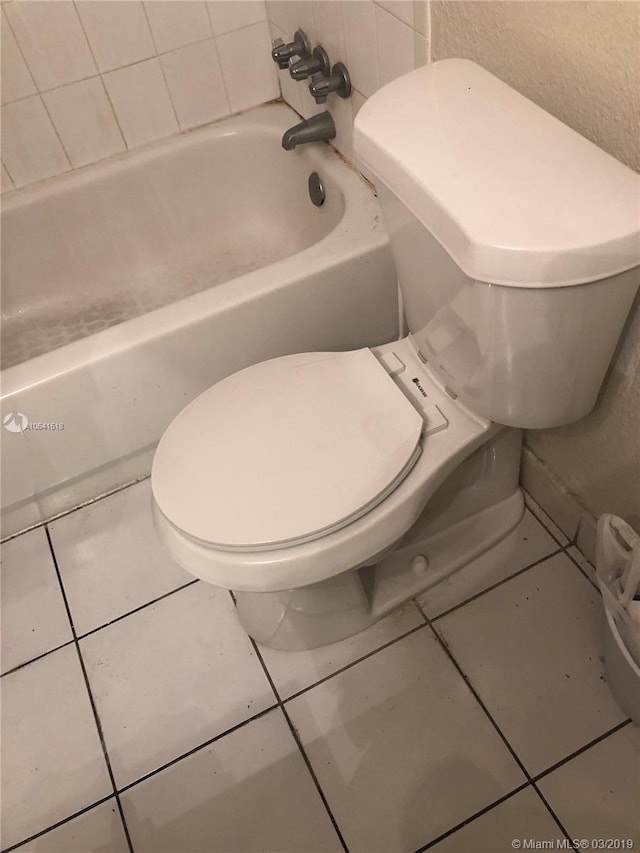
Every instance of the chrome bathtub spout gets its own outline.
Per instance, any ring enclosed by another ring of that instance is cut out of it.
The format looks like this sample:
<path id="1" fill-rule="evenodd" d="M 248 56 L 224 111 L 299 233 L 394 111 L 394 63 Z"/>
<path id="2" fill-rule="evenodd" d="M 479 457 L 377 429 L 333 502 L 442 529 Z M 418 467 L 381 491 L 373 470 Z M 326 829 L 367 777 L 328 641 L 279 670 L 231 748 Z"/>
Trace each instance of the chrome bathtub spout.
<path id="1" fill-rule="evenodd" d="M 336 134 L 336 129 L 332 116 L 328 111 L 324 111 L 288 129 L 284 134 L 282 138 L 282 147 L 286 150 L 293 150 L 297 145 L 306 143 L 324 141 L 335 138 Z"/>

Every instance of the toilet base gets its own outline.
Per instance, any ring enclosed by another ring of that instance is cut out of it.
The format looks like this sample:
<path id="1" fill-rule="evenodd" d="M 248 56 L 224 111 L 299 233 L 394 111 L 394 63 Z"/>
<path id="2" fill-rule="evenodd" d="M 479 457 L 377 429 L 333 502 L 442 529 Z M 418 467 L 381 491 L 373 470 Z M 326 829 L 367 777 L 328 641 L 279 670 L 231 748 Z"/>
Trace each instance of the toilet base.
<path id="1" fill-rule="evenodd" d="M 456 470 L 430 500 L 422 515 L 403 538 L 372 564 L 357 568 L 316 584 L 285 591 L 264 593 L 235 592 L 237 611 L 241 623 L 249 635 L 262 645 L 286 651 L 300 651 L 332 643 L 362 631 L 407 601 L 451 576 L 504 539 L 518 524 L 524 512 L 524 502 L 518 483 L 520 448 L 520 431 L 505 429 L 479 449 Z"/>

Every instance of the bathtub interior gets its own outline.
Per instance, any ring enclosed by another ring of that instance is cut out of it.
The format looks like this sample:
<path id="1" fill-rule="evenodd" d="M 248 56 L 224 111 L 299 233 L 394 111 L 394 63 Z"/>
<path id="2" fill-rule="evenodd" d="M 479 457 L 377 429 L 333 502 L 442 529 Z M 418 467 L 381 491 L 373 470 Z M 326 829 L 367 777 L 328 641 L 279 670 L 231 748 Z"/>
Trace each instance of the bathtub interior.
<path id="1" fill-rule="evenodd" d="M 322 207 L 312 206 L 306 187 L 311 169 L 307 158 L 280 149 L 281 127 L 240 124 L 225 131 L 215 126 L 185 136 L 178 145 L 164 142 L 142 152 L 56 178 L 39 187 L 11 195 L 2 208 L 2 259 L 3 305 L 2 368 L 9 367 L 300 252 L 329 234 L 344 213 L 344 195 L 329 175 L 326 200 Z"/>
<path id="2" fill-rule="evenodd" d="M 398 304 L 395 269 L 377 200 L 369 187 L 326 143 L 283 152 L 280 137 L 300 117 L 283 104 L 267 105 L 160 144 L 9 195 L 4 226 L 4 274 L 12 273 L 4 304 L 9 332 L 24 321 L 25 336 L 11 334 L 25 349 L 13 357 L 25 359 L 2 371 L 2 418 L 14 419 L 19 412 L 29 423 L 21 432 L 2 432 L 2 536 L 10 536 L 148 475 L 155 446 L 171 421 L 194 397 L 230 374 L 260 361 L 297 352 L 346 350 L 386 343 L 398 335 Z M 326 186 L 326 203 L 318 209 L 308 199 L 308 176 L 317 170 Z M 43 346 L 41 337 L 54 336 L 59 322 L 61 338 L 46 341 L 47 351 L 37 355 L 28 346 Z"/>

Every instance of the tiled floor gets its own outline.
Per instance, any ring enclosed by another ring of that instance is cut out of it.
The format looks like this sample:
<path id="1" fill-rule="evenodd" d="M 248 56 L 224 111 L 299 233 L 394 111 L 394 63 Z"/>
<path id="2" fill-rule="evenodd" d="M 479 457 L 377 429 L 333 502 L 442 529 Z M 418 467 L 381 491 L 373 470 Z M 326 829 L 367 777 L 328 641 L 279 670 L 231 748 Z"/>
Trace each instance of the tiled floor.
<path id="1" fill-rule="evenodd" d="M 522 523 L 507 541 L 443 584 L 356 637 L 312 652 L 285 653 L 255 646 L 239 626 L 230 594 L 189 578 L 158 547 L 150 518 L 147 480 L 7 542 L 3 548 L 2 605 L 2 850 L 68 853 L 232 853 L 334 853 L 398 853 L 428 849 L 461 853 L 512 851 L 512 840 L 552 841 L 569 838 L 640 840 L 640 734 L 614 702 L 603 676 L 600 641 L 602 606 L 590 565 L 531 500 Z"/>

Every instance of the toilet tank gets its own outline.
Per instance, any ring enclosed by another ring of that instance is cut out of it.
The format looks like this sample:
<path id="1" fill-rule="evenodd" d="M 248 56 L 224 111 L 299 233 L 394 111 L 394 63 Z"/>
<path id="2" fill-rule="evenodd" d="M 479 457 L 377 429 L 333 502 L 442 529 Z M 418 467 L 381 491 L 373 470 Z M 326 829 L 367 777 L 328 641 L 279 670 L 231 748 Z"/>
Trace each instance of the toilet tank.
<path id="1" fill-rule="evenodd" d="M 354 127 L 354 150 L 363 171 L 376 185 L 396 265 L 408 329 L 420 353 L 452 393 L 479 414 L 505 425 L 529 428 L 551 427 L 575 421 L 588 413 L 593 406 L 640 281 L 640 176 L 471 61 L 452 59 L 427 65 L 384 86 L 359 110 Z"/>

